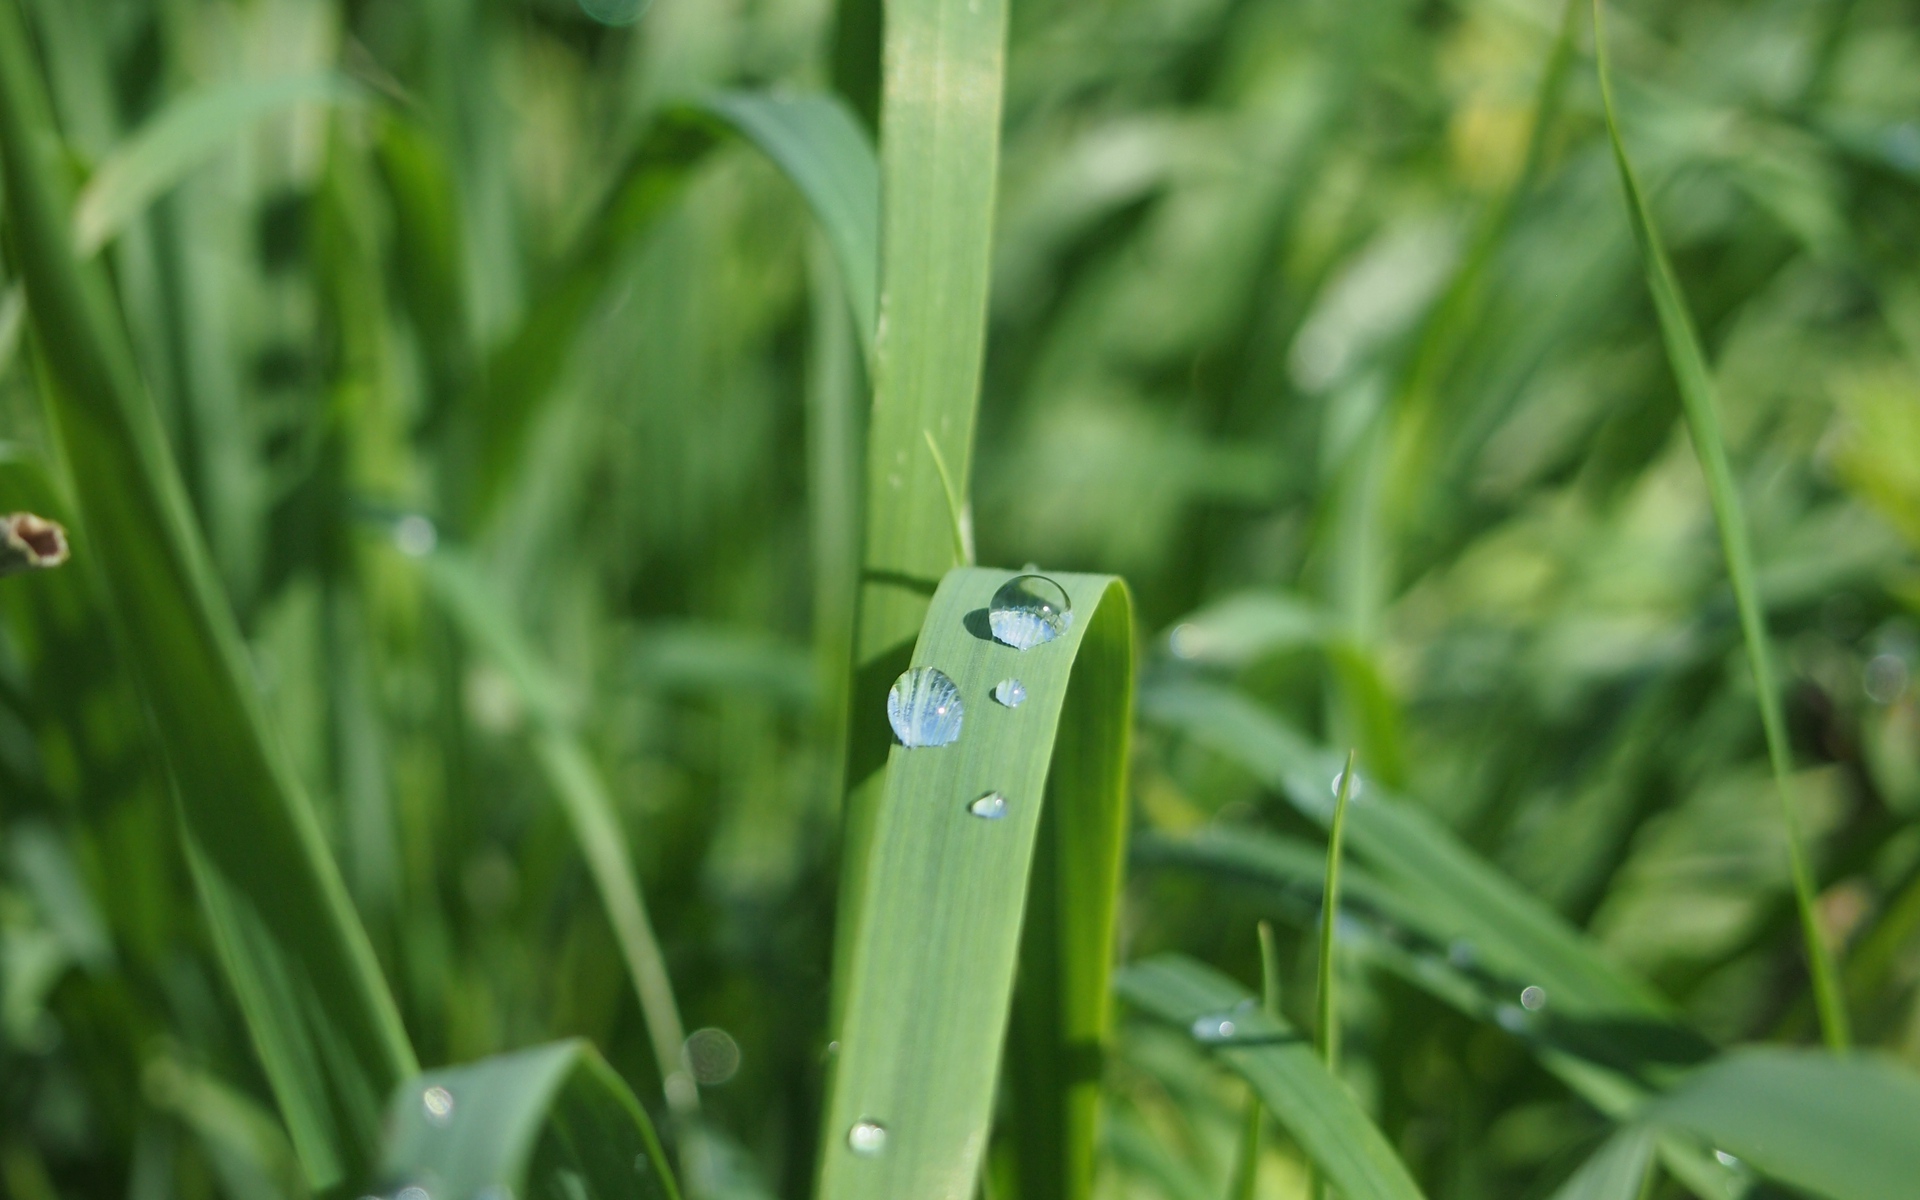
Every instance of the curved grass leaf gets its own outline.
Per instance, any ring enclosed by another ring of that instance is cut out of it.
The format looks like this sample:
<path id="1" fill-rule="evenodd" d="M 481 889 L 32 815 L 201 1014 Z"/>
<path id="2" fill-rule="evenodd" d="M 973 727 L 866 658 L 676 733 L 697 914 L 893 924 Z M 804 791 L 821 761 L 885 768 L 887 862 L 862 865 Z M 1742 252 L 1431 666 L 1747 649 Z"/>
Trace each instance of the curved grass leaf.
<path id="1" fill-rule="evenodd" d="M 989 600 L 1010 573 L 969 568 L 951 571 L 936 595 L 912 662 L 944 671 L 958 687 L 964 709 L 960 739 L 947 746 L 892 749 L 845 966 L 845 1001 L 823 1139 L 820 1195 L 828 1200 L 972 1195 L 987 1137 L 995 1080 L 1019 958 L 1021 998 L 1012 1038 L 1017 1108 L 1012 1126 L 1025 1196 L 1084 1196 L 1090 1188 L 1100 1054 L 1111 1016 L 1107 990 L 1124 818 L 1123 791 L 1131 686 L 1131 605 L 1123 584 L 1106 576 L 1056 574 L 1075 611 L 1067 633 L 1024 652 L 992 640 L 984 620 Z M 847 1136 L 859 1121 L 884 1128 L 884 1148 L 859 1154 Z M 1011 676 L 1025 685 L 1026 701 L 1011 709 L 990 698 L 994 684 Z M 1004 816 L 986 820 L 969 812 L 969 804 L 991 791 L 1005 797 Z M 879 707 L 855 713 L 859 722 L 883 721 Z"/>
<path id="2" fill-rule="evenodd" d="M 1552 1200 L 1637 1200 L 1642 1194 L 1652 1162 L 1654 1140 L 1650 1130 L 1637 1126 L 1628 1126 L 1614 1133 L 1553 1195 Z"/>
<path id="3" fill-rule="evenodd" d="M 589 1044 L 575 1040 L 495 1057 L 464 1066 L 423 1073 L 395 1090 L 388 1112 L 389 1135 L 379 1168 L 383 1187 L 423 1186 L 431 1196 L 501 1200 L 518 1195 L 679 1200 L 680 1193 L 650 1121 L 622 1080 Z"/>
<path id="4" fill-rule="evenodd" d="M 191 171 L 257 122 L 300 103 L 346 103 L 365 99 L 365 93 L 350 80 L 333 72 L 286 78 L 229 82 L 204 88 L 173 102 L 104 159 L 78 197 L 73 216 L 75 246 L 82 257 L 90 256 L 114 238 L 144 208 L 180 182 Z"/>
<path id="5" fill-rule="evenodd" d="M 423 559 L 420 566 L 431 590 L 464 634 L 498 664 L 515 689 L 532 724 L 535 757 L 561 803 L 584 856 L 635 987 L 669 1103 L 678 1114 L 698 1109 L 698 1089 L 680 1065 L 685 1035 L 663 953 L 652 926 L 624 834 L 604 779 L 575 729 L 575 712 L 564 692 L 470 562 L 453 552 L 441 551 Z"/>
<path id="6" fill-rule="evenodd" d="M 1189 1030 L 1201 1018 L 1230 1013 L 1238 1031 L 1232 1040 L 1209 1044 L 1218 1061 L 1246 1079 L 1336 1191 L 1347 1200 L 1413 1200 L 1423 1195 L 1384 1136 L 1354 1101 L 1344 1085 L 1322 1065 L 1310 1040 L 1258 1006 L 1253 997 L 1229 979 L 1191 960 L 1171 955 L 1128 966 L 1116 975 L 1115 988 L 1126 1001 L 1158 1018 Z"/>
<path id="7" fill-rule="evenodd" d="M 1920 1175 L 1920 1138 L 1914 1135 L 1920 1116 L 1920 1076 L 1895 1063 L 1867 1055 L 1847 1056 L 1770 1047 L 1736 1050 L 1695 1073 L 1644 1113 L 1648 1123 L 1691 1132 L 1765 1175 L 1836 1200 L 1876 1200 L 1912 1194 Z"/>
<path id="8" fill-rule="evenodd" d="M 1850 1041 L 1847 1012 L 1839 978 L 1815 911 L 1815 884 L 1791 796 L 1791 754 L 1741 499 L 1729 462 L 1712 377 L 1691 316 L 1622 139 L 1613 95 L 1601 0 L 1594 0 L 1596 62 L 1608 135 L 1626 199 L 1630 219 L 1693 446 L 1705 476 L 1749 662 L 1787 837 L 1791 874 L 1822 1032 L 1830 1048 L 1844 1049 Z"/>
<path id="9" fill-rule="evenodd" d="M 218 587 L 149 397 L 143 388 L 102 276 L 75 261 L 59 147 L 15 5 L 0 5 L 0 147 L 13 245 L 24 282 L 47 408 L 65 454 L 80 520 L 74 547 L 99 572 L 128 664 L 145 701 L 175 789 L 189 859 L 213 937 L 309 1182 L 320 1189 L 364 1168 L 377 1145 L 380 1101 L 393 1084 L 414 1070 L 413 1056 L 390 994 L 309 806 L 267 738 L 232 612 Z"/>

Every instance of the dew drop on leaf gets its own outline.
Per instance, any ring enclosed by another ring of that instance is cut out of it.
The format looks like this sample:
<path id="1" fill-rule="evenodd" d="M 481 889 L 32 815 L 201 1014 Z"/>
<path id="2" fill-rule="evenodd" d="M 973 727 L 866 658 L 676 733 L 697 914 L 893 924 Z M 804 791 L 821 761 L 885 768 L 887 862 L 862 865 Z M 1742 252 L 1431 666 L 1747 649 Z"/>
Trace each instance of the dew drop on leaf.
<path id="1" fill-rule="evenodd" d="M 1003 794 L 996 791 L 988 793 L 973 801 L 968 808 L 968 812 L 973 816 L 989 820 L 999 820 L 1006 814 L 1007 802 Z"/>
<path id="2" fill-rule="evenodd" d="M 918 667 L 904 672 L 890 689 L 887 700 L 888 719 L 901 745 L 908 748 L 947 745 L 959 739 L 964 712 L 958 688 L 946 674 L 936 668 Z"/>
<path id="3" fill-rule="evenodd" d="M 1012 578 L 994 594 L 988 608 L 989 625 L 996 640 L 1020 650 L 1027 650 L 1055 639 L 1068 631 L 1072 622 L 1071 604 L 1064 590 L 1058 583 L 1043 575 L 1027 574 Z"/>
<path id="4" fill-rule="evenodd" d="M 996 684 L 993 690 L 993 698 L 1002 705 L 1010 709 L 1019 707 L 1025 700 L 1027 696 L 1026 688 L 1017 678 L 1006 678 Z"/>
<path id="5" fill-rule="evenodd" d="M 847 1141 L 850 1149 L 857 1155 L 864 1157 L 876 1157 L 884 1151 L 887 1139 L 887 1130 L 879 1122 L 871 1120 L 862 1120 L 857 1122 L 848 1130 Z"/>

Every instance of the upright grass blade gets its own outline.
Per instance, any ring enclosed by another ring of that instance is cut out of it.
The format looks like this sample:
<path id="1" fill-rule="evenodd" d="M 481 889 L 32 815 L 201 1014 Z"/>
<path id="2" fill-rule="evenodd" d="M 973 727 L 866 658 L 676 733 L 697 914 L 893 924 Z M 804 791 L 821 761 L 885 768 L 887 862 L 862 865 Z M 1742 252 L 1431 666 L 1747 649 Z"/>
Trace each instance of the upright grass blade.
<path id="1" fill-rule="evenodd" d="M 300 103 L 348 103 L 365 99 L 365 92 L 341 75 L 325 73 L 285 78 L 231 82 L 208 87 L 173 102 L 103 160 L 79 195 L 73 214 L 75 244 L 80 256 L 87 258 L 111 241 L 127 223 L 222 147 L 259 121 Z"/>
<path id="2" fill-rule="evenodd" d="M 1280 1019 L 1259 1010 L 1250 996 L 1229 980 L 1206 967 L 1174 954 L 1126 967 L 1115 979 L 1120 996 L 1145 1012 L 1184 1029 L 1219 1029 L 1221 1017 L 1232 1020 L 1232 1034 L 1205 1038 L 1218 1061 L 1247 1080 L 1309 1158 L 1346 1200 L 1413 1200 L 1423 1195 L 1386 1139 L 1360 1109 L 1343 1084 L 1327 1071 L 1309 1042 Z"/>
<path id="3" fill-rule="evenodd" d="M 433 1196 L 503 1198 L 515 1195 L 679 1200 L 680 1193 L 649 1119 L 626 1086 L 594 1049 L 583 1041 L 567 1041 L 416 1076 L 395 1090 L 388 1111 L 389 1134 L 381 1163 L 382 1185 L 423 1187 Z"/>
<path id="4" fill-rule="evenodd" d="M 454 552 L 440 551 L 421 560 L 422 571 L 433 593 L 468 639 L 496 661 L 517 691 L 531 723 L 533 750 L 573 829 L 633 981 L 669 1105 L 677 1115 L 692 1116 L 699 1108 L 697 1086 L 680 1066 L 685 1035 L 663 954 L 649 918 L 625 838 L 604 780 L 577 733 L 574 712 L 561 688 L 471 563 Z"/>
<path id="5" fill-rule="evenodd" d="M 1264 1111 L 1257 1091 L 1250 1088 L 1235 1165 L 1228 1192 L 1229 1200 L 1254 1200 L 1258 1190 L 1258 1171 L 1261 1148 Z M 1279 1017 L 1280 983 L 1278 953 L 1272 926 L 1262 920 L 1257 926 L 1262 970 L 1262 1010 L 1272 1017 Z"/>
<path id="6" fill-rule="evenodd" d="M 1653 1159 L 1654 1139 L 1650 1130 L 1635 1124 L 1618 1129 L 1553 1195 L 1552 1200 L 1639 1200 L 1646 1186 Z"/>
<path id="7" fill-rule="evenodd" d="M 1338 1078 L 1339 1046 L 1338 1006 L 1335 991 L 1337 985 L 1336 936 L 1340 898 L 1340 872 L 1343 836 L 1348 806 L 1355 784 L 1356 752 L 1350 750 L 1337 783 L 1337 798 L 1328 831 L 1327 856 L 1321 905 L 1317 969 L 1315 1050 L 1328 1072 Z M 1325 1185 L 1316 1168 L 1310 1176 L 1310 1191 L 1316 1198 L 1325 1195 Z"/>
<path id="8" fill-rule="evenodd" d="M 175 789 L 188 855 L 213 937 L 309 1183 L 322 1189 L 364 1169 L 377 1146 L 380 1103 L 393 1084 L 414 1070 L 413 1056 L 391 997 L 306 800 L 268 742 L 232 613 L 220 593 L 150 401 L 138 376 L 102 276 L 76 262 L 59 146 L 16 6 L 0 3 L 0 153 L 14 253 L 24 280 L 47 406 L 74 484 L 80 521 L 74 548 L 101 576 L 128 664 L 143 695 Z"/>
<path id="9" fill-rule="evenodd" d="M 1753 679 L 1788 842 L 1792 879 L 1823 1036 L 1830 1049 L 1845 1049 L 1850 1042 L 1849 1023 L 1840 981 L 1815 911 L 1815 883 L 1792 800 L 1792 761 L 1739 491 L 1730 466 L 1719 419 L 1714 385 L 1697 332 L 1622 139 L 1612 88 L 1602 0 L 1594 0 L 1596 58 L 1607 128 L 1633 229 L 1692 441 L 1706 479 Z"/>
<path id="10" fill-rule="evenodd" d="M 1697 1135 L 1763 1174 L 1834 1200 L 1875 1200 L 1912 1194 L 1920 1173 L 1920 1139 L 1914 1135 L 1920 1117 L 1920 1076 L 1892 1061 L 1866 1055 L 1838 1057 L 1821 1052 L 1770 1047 L 1736 1050 L 1703 1068 L 1645 1112 L 1647 1122 Z"/>
<path id="11" fill-rule="evenodd" d="M 1018 956 L 1022 1011 L 1013 1036 L 1018 1112 L 1013 1131 L 1025 1196 L 1084 1197 L 1090 1185 L 1100 1057 L 1109 1019 L 1108 981 L 1122 837 L 1131 680 L 1131 606 L 1123 585 L 1108 576 L 1054 575 L 1073 603 L 1071 626 L 1057 639 L 1020 652 L 991 638 L 984 612 L 1008 572 L 963 568 L 949 574 L 936 594 L 912 662 L 944 672 L 960 689 L 961 735 L 953 745 L 893 748 L 879 804 L 843 981 L 845 1000 L 827 1106 L 819 1194 L 826 1200 L 972 1196 L 987 1139 L 992 1099 Z M 1023 683 L 1027 698 L 1016 708 L 995 702 L 992 688 L 1007 677 Z M 999 815 L 975 815 L 970 806 L 991 792 L 1005 799 Z M 861 722 L 882 722 L 879 706 L 855 712 Z"/>

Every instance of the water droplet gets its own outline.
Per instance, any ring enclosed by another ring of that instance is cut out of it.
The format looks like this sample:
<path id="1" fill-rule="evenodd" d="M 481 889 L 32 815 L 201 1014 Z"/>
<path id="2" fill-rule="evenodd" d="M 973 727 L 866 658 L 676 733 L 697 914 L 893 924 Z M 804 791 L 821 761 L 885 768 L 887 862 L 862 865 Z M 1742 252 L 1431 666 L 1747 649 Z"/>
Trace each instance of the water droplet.
<path id="1" fill-rule="evenodd" d="M 996 791 L 988 793 L 973 801 L 968 807 L 968 812 L 973 816 L 989 820 L 999 820 L 1005 815 L 1007 807 L 1006 797 Z"/>
<path id="2" fill-rule="evenodd" d="M 1520 1002 L 1526 1010 L 1532 1012 L 1541 1010 L 1547 1004 L 1547 994 L 1545 989 L 1537 985 L 1531 985 L 1524 988 L 1520 995 Z"/>
<path id="3" fill-rule="evenodd" d="M 1863 671 L 1863 687 L 1868 698 L 1878 705 L 1889 705 L 1897 701 L 1906 690 L 1909 680 L 1909 672 L 1905 662 L 1894 654 L 1882 653 L 1869 660 Z"/>
<path id="4" fill-rule="evenodd" d="M 429 1123 L 438 1127 L 445 1127 L 451 1123 L 454 1109 L 454 1098 L 450 1090 L 443 1086 L 435 1085 L 425 1089 L 422 1095 L 422 1102 L 426 1119 Z"/>
<path id="5" fill-rule="evenodd" d="M 1218 1044 L 1233 1041 L 1239 1032 L 1239 1026 L 1232 1012 L 1207 1014 L 1196 1018 L 1191 1025 L 1192 1036 L 1203 1043 Z"/>
<path id="6" fill-rule="evenodd" d="M 1059 584 L 1043 575 L 1025 574 L 1011 579 L 993 595 L 988 611 L 989 623 L 995 640 L 1020 650 L 1028 650 L 1055 639 L 1068 631 L 1073 620 L 1069 598 Z"/>
<path id="7" fill-rule="evenodd" d="M 1199 628 L 1191 623 L 1182 623 L 1174 628 L 1168 635 L 1168 645 L 1171 652 L 1175 657 L 1183 659 L 1193 659 L 1199 652 L 1199 644 L 1202 639 Z"/>
<path id="8" fill-rule="evenodd" d="M 993 698 L 1002 705 L 1010 709 L 1019 707 L 1027 699 L 1027 693 L 1023 684 L 1016 678 L 1006 678 L 996 684 L 993 690 Z"/>
<path id="9" fill-rule="evenodd" d="M 1742 1160 L 1728 1152 L 1716 1148 L 1713 1153 L 1717 1161 L 1727 1168 L 1738 1170 L 1743 1166 Z"/>
<path id="10" fill-rule="evenodd" d="M 1356 771 L 1355 776 L 1349 794 L 1349 801 L 1358 800 L 1364 792 L 1364 777 Z M 1344 769 L 1336 773 L 1331 782 L 1331 792 L 1337 798 L 1343 784 L 1345 773 Z"/>
<path id="11" fill-rule="evenodd" d="M 430 1194 L 425 1187 L 417 1185 L 411 1185 L 401 1189 L 396 1193 L 395 1200 L 431 1200 Z"/>
<path id="12" fill-rule="evenodd" d="M 855 1123 L 849 1130 L 847 1137 L 849 1148 L 857 1155 L 870 1158 L 879 1156 L 885 1149 L 887 1134 L 885 1127 L 875 1120 L 862 1120 Z"/>
<path id="13" fill-rule="evenodd" d="M 699 1084 L 711 1086 L 725 1083 L 735 1075 L 740 1066 L 741 1054 L 738 1044 L 725 1030 L 709 1027 L 697 1030 L 688 1036 L 683 1046 L 682 1056 L 687 1069 Z"/>
<path id="14" fill-rule="evenodd" d="M 409 514 L 395 523 L 392 534 L 396 546 L 401 553 L 409 557 L 422 558 L 432 553 L 437 545 L 437 530 L 430 518 L 417 514 Z"/>
<path id="15" fill-rule="evenodd" d="M 960 735 L 964 711 L 958 688 L 949 677 L 936 668 L 916 667 L 902 674 L 893 685 L 887 699 L 887 716 L 901 745 L 910 748 L 947 745 L 957 740 Z"/>

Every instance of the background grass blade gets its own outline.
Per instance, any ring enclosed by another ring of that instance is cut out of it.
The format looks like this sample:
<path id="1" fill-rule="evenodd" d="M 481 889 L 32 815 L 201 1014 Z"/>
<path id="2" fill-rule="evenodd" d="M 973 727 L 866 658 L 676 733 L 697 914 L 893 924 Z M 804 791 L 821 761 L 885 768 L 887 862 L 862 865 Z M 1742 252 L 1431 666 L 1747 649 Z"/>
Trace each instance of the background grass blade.
<path id="1" fill-rule="evenodd" d="M 1916 1114 L 1920 1114 L 1920 1078 L 1909 1069 L 1872 1055 L 1842 1057 L 1774 1047 L 1737 1050 L 1698 1071 L 1645 1113 L 1648 1122 L 1694 1134 L 1765 1175 L 1836 1200 L 1874 1200 L 1906 1194 L 1920 1176 L 1920 1141 L 1913 1136 Z"/>
<path id="2" fill-rule="evenodd" d="M 75 245 L 81 257 L 89 257 L 114 238 L 134 217 L 224 146 L 263 119 L 301 103 L 349 103 L 365 99 L 363 90 L 339 74 L 326 73 L 286 78 L 242 81 L 211 86 L 177 100 L 101 161 L 77 199 L 73 215 Z"/>
<path id="3" fill-rule="evenodd" d="M 1116 977 L 1116 989 L 1128 1003 L 1186 1030 L 1202 1018 L 1230 1014 L 1236 1029 L 1233 1039 L 1211 1047 L 1216 1059 L 1255 1086 L 1267 1107 L 1345 1200 L 1413 1200 L 1423 1195 L 1390 1145 L 1353 1100 L 1343 1084 L 1322 1066 L 1310 1041 L 1279 1018 L 1262 1012 L 1247 991 L 1210 969 L 1178 956 L 1166 956 L 1128 966 Z"/>
<path id="4" fill-rule="evenodd" d="M 424 1073 L 395 1089 L 388 1115 L 389 1133 L 380 1171 L 386 1186 L 426 1186 L 431 1193 L 452 1196 L 551 1195 L 679 1200 L 680 1193 L 649 1119 L 626 1086 L 591 1046 L 576 1040 L 494 1057 L 469 1065 Z"/>
<path id="5" fill-rule="evenodd" d="M 1627 1126 L 1614 1133 L 1553 1195 L 1552 1200 L 1641 1200 L 1653 1159 L 1654 1139 L 1650 1131 L 1640 1126 Z"/>
<path id="6" fill-rule="evenodd" d="M 1107 1020 L 1106 989 L 1119 852 L 1131 665 L 1130 605 L 1124 587 L 1108 576 L 1054 575 L 1071 599 L 1075 618 L 1066 634 L 1028 651 L 1017 651 L 988 637 L 983 612 L 1008 572 L 966 568 L 948 574 L 933 602 L 912 663 L 940 668 L 958 685 L 965 709 L 961 738 L 951 746 L 893 750 L 846 966 L 845 997 L 823 1134 L 820 1194 L 825 1200 L 972 1195 L 984 1150 L 1025 913 L 1044 941 L 1028 943 L 1026 966 L 1045 956 L 1048 969 L 1021 981 L 1035 993 L 1016 1037 L 1024 1075 L 1025 1111 L 1047 1140 L 1048 1164 L 1031 1167 L 1037 1195 L 1084 1195 L 1090 1176 L 1099 1051 Z M 848 1145 L 849 1129 L 868 1120 L 886 1129 L 884 1149 L 864 1156 Z M 996 704 L 990 690 L 1008 676 L 1023 682 L 1028 698 L 1016 709 Z M 968 804 L 994 790 L 1007 799 L 1003 819 L 970 816 Z M 862 722 L 885 720 L 877 709 L 855 713 Z M 1053 831 L 1042 839 L 1043 796 Z"/>
<path id="7" fill-rule="evenodd" d="M 690 1116 L 699 1109 L 697 1087 L 681 1066 L 685 1033 L 665 963 L 634 869 L 626 839 L 602 775 L 575 730 L 575 712 L 559 685 L 471 563 L 453 552 L 441 551 L 422 560 L 422 570 L 432 590 L 465 635 L 498 663 L 517 691 L 532 723 L 534 755 L 566 814 L 624 958 L 644 1016 L 667 1102 L 677 1115 Z"/>
<path id="8" fill-rule="evenodd" d="M 1815 883 L 1792 797 L 1792 758 L 1739 488 L 1729 463 L 1712 377 L 1690 313 L 1622 139 L 1612 87 L 1602 0 L 1594 0 L 1596 60 L 1608 133 L 1645 275 L 1695 451 L 1706 479 L 1753 680 L 1788 843 L 1792 880 L 1823 1037 L 1831 1048 L 1844 1049 L 1851 1041 L 1844 994 L 1815 909 Z"/>
<path id="9" fill-rule="evenodd" d="M 0 143 L 13 245 L 22 271 L 52 424 L 58 431 L 82 523 L 75 545 L 103 579 L 126 655 L 166 754 L 195 878 L 219 953 L 310 1184 L 328 1187 L 367 1164 L 377 1142 L 380 1097 L 413 1067 L 413 1054 L 363 931 L 305 798 L 268 744 L 231 613 L 217 588 L 162 434 L 99 274 L 74 262 L 57 141 L 14 4 L 0 5 Z"/>

